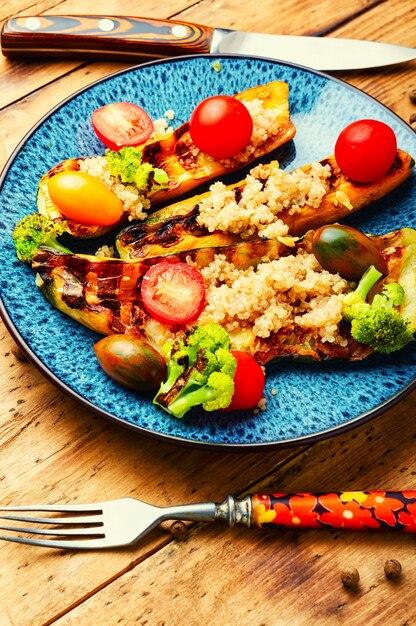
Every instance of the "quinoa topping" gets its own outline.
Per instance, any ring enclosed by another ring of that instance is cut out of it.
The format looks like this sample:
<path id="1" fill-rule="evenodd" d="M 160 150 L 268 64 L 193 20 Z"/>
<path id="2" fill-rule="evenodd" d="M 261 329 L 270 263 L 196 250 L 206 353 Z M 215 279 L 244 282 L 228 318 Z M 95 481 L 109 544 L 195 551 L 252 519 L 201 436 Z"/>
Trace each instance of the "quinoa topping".
<path id="1" fill-rule="evenodd" d="M 229 333 L 248 327 L 255 337 L 266 338 L 273 332 L 277 332 L 282 328 L 300 328 L 313 331 L 324 342 L 344 344 L 338 326 L 342 318 L 342 305 L 344 294 L 351 289 L 350 284 L 339 276 L 322 269 L 314 255 L 301 250 L 295 255 L 286 256 L 245 270 L 238 270 L 221 255 L 217 255 L 212 263 L 200 270 L 205 280 L 207 305 L 198 320 L 201 324 L 214 321 L 222 325 Z"/>
<path id="2" fill-rule="evenodd" d="M 106 156 L 95 156 L 79 160 L 79 166 L 80 170 L 96 177 L 118 196 L 122 202 L 124 210 L 128 215 L 128 220 L 144 220 L 151 205 L 145 191 L 141 191 L 133 184 L 122 182 L 118 176 L 114 176 L 110 173 Z M 253 131 L 249 144 L 237 155 L 231 159 L 227 159 L 220 162 L 226 167 L 234 168 L 263 155 L 265 142 L 279 131 L 279 122 L 276 115 L 276 111 L 272 108 L 266 108 L 263 101 L 259 98 L 250 101 L 242 100 L 253 120 Z M 163 117 L 155 121 L 152 137 L 156 139 L 162 135 L 173 132 L 173 128 L 169 126 L 169 121 L 173 120 L 175 113 L 171 109 L 166 111 Z M 266 208 L 264 237 L 285 235 L 287 231 L 284 226 L 274 224 L 270 229 L 270 220 L 267 216 L 268 212 Z M 221 183 L 216 183 L 217 187 L 213 186 L 215 197 L 220 193 L 225 198 Z M 251 185 L 248 185 L 246 196 L 250 194 Z M 251 198 L 247 198 L 247 202 L 252 206 Z M 195 156 L 200 151 L 195 148 Z M 256 174 L 252 174 L 253 178 L 256 178 Z"/>
<path id="3" fill-rule="evenodd" d="M 102 258 L 111 258 L 115 256 L 115 250 L 114 246 L 103 245 L 96 250 L 95 255 L 96 256 Z"/>
<path id="4" fill-rule="evenodd" d="M 124 211 L 128 213 L 128 220 L 144 220 L 147 216 L 147 212 L 150 208 L 150 201 L 144 194 L 140 193 L 135 185 L 122 183 L 119 178 L 111 175 L 108 166 L 108 162 L 105 156 L 96 156 L 79 160 L 79 167 L 80 171 L 85 172 L 99 179 L 107 187 L 117 195 L 122 202 Z"/>
<path id="5" fill-rule="evenodd" d="M 128 220 L 144 220 L 151 205 L 146 193 L 138 190 L 134 184 L 122 183 L 118 176 L 114 176 L 110 174 L 106 157 L 102 156 L 96 156 L 80 160 L 80 170 L 96 177 L 100 180 L 122 200 L 124 210 L 128 213 Z M 264 154 L 264 145 L 267 139 L 278 133 L 280 123 L 273 108 L 265 108 L 262 100 L 257 98 L 250 101 L 242 101 L 249 111 L 253 121 L 253 132 L 249 143 L 237 156 L 220 162 L 226 167 L 235 168 Z M 163 135 L 173 132 L 173 128 L 169 126 L 169 122 L 173 120 L 175 114 L 173 110 L 167 110 L 163 117 L 154 122 L 154 130 L 151 137 L 156 139 Z M 192 143 L 189 137 L 190 147 L 195 157 L 200 151 Z"/>
<path id="6" fill-rule="evenodd" d="M 173 120 L 175 115 L 174 110 L 170 109 L 164 113 L 164 116 L 158 119 L 153 122 L 154 129 L 150 137 L 150 139 L 156 138 L 160 136 L 160 135 L 169 134 L 174 132 L 174 128 L 171 126 L 169 126 L 169 122 Z"/>
<path id="7" fill-rule="evenodd" d="M 328 192 L 331 169 L 329 165 L 323 165 L 318 162 L 313 164 L 307 174 L 301 168 L 287 174 L 281 170 L 276 160 L 268 164 L 259 165 L 251 170 L 245 180 L 243 189 L 238 190 L 239 200 L 236 196 L 236 189 L 229 189 L 220 181 L 214 183 L 210 188 L 210 194 L 199 205 L 198 225 L 206 227 L 210 232 L 217 230 L 241 235 L 244 239 L 256 233 L 260 236 L 268 239 L 281 237 L 288 233 L 288 226 L 277 216 L 286 210 L 289 214 L 299 212 L 305 204 L 318 209 L 324 195 Z"/>

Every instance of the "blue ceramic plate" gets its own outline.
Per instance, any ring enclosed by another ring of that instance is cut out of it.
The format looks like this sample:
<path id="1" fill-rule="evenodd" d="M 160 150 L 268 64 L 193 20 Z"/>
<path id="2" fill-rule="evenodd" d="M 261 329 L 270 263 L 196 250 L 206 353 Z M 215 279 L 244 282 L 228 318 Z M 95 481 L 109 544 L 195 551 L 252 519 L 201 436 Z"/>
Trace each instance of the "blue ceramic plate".
<path id="1" fill-rule="evenodd" d="M 413 346 L 389 357 L 373 356 L 360 363 L 308 364 L 286 361 L 269 366 L 266 386 L 267 410 L 256 415 L 251 411 L 234 414 L 211 414 L 196 411 L 179 421 L 153 406 L 151 402 L 113 383 L 98 366 L 91 347 L 100 337 L 52 308 L 36 287 L 32 271 L 16 259 L 11 236 L 16 221 L 35 209 L 37 183 L 45 172 L 65 158 L 104 153 L 91 127 L 90 118 L 93 110 L 111 101 L 130 100 L 145 108 L 153 119 L 161 117 L 167 109 L 174 109 L 176 126 L 188 119 L 194 107 L 201 99 L 216 94 L 233 94 L 253 85 L 275 80 L 288 81 L 290 88 L 290 111 L 298 132 L 295 139 L 273 155 L 286 170 L 323 158 L 332 152 L 336 138 L 343 127 L 353 120 L 365 117 L 386 121 L 395 130 L 400 148 L 416 156 L 416 136 L 409 127 L 390 111 L 363 93 L 335 79 L 304 68 L 265 59 L 228 56 L 182 58 L 148 64 L 115 74 L 78 92 L 44 117 L 21 143 L 10 160 L 3 174 L 1 193 L 1 243 L 0 254 L 2 313 L 7 327 L 29 357 L 49 379 L 77 400 L 100 414 L 141 432 L 170 440 L 198 445 L 244 448 L 256 448 L 303 443 L 335 434 L 377 414 L 400 399 L 416 385 L 416 359 Z M 404 226 L 416 227 L 416 179 L 414 175 L 401 188 L 350 219 L 349 223 L 368 232 L 383 233 Z M 213 61 L 219 58 L 222 66 L 219 73 L 213 69 Z"/>

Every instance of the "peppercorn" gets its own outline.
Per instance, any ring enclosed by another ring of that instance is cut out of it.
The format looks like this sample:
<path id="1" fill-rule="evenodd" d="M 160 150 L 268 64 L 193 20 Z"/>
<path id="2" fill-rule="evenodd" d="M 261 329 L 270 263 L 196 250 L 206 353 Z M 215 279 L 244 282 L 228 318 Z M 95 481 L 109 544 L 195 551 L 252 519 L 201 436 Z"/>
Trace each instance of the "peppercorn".
<path id="1" fill-rule="evenodd" d="M 354 567 L 349 566 L 343 569 L 341 573 L 341 579 L 344 586 L 349 589 L 353 590 L 358 588 L 360 578 L 358 570 Z"/>
<path id="2" fill-rule="evenodd" d="M 384 571 L 387 578 L 393 579 L 397 579 L 401 576 L 402 568 L 401 564 L 398 560 L 394 559 L 390 559 L 385 562 L 384 567 Z"/>
<path id="3" fill-rule="evenodd" d="M 183 521 L 177 520 L 172 523 L 170 527 L 170 531 L 174 539 L 181 541 L 184 539 L 187 533 L 188 529 L 186 525 Z"/>
<path id="4" fill-rule="evenodd" d="M 414 104 L 416 104 L 416 89 L 414 89 L 410 91 L 409 94 L 410 101 Z"/>

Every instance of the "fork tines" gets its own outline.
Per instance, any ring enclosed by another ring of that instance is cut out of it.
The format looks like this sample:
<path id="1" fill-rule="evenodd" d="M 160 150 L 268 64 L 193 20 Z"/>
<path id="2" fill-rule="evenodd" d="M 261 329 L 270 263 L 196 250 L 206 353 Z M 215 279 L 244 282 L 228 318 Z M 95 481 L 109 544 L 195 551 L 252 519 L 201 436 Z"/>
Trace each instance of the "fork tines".
<path id="1" fill-rule="evenodd" d="M 16 506 L 0 507 L 0 519 L 22 523 L 25 525 L 0 525 L 0 530 L 15 533 L 24 533 L 23 537 L 11 535 L 0 536 L 0 539 L 14 542 L 62 549 L 103 547 L 101 543 L 104 539 L 102 511 L 97 506 L 85 505 L 35 505 L 31 506 Z M 47 512 L 53 515 L 36 517 L 28 516 L 3 514 L 3 513 L 26 512 Z M 53 539 L 39 539 L 30 537 L 30 535 L 45 535 L 53 537 Z M 30 526 L 32 524 L 44 525 L 43 528 Z M 57 513 L 69 515 L 53 516 Z M 74 540 L 79 540 L 75 546 Z"/>

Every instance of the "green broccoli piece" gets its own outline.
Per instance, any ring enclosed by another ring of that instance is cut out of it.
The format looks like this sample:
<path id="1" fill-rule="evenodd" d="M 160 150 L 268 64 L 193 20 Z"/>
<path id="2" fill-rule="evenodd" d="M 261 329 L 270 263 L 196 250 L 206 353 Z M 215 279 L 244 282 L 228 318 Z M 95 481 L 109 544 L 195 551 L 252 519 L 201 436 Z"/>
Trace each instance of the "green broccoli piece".
<path id="1" fill-rule="evenodd" d="M 370 266 L 359 281 L 356 290 L 346 295 L 343 302 L 343 318 L 351 324 L 351 335 L 359 343 L 368 344 L 376 351 L 387 354 L 399 350 L 415 339 L 414 333 L 410 327 L 410 321 L 400 316 L 399 310 L 395 309 L 403 302 L 404 291 L 401 285 L 393 282 L 385 283 L 382 292 L 375 295 L 371 303 L 366 302 L 367 295 L 382 275 L 374 266 Z"/>
<path id="2" fill-rule="evenodd" d="M 194 406 L 201 405 L 207 412 L 227 407 L 231 402 L 234 391 L 234 377 L 236 369 L 236 361 L 230 350 L 230 341 L 227 332 L 219 325 L 215 323 L 210 323 L 204 326 L 199 326 L 186 333 L 183 340 L 170 341 L 165 343 L 163 351 L 167 359 L 167 375 L 153 401 L 157 405 L 176 417 L 181 418 Z"/>
<path id="3" fill-rule="evenodd" d="M 18 222 L 12 234 L 18 259 L 25 263 L 31 263 L 32 259 L 36 252 L 40 247 L 48 247 L 56 249 L 66 253 L 72 252 L 57 241 L 57 237 L 66 232 L 66 221 L 54 221 L 43 215 L 38 213 L 34 213 L 26 216 Z"/>
<path id="4" fill-rule="evenodd" d="M 126 146 L 117 151 L 107 150 L 106 155 L 110 174 L 114 176 L 118 176 L 122 182 L 134 184 L 139 190 L 149 190 L 155 188 L 163 188 L 168 186 L 169 180 L 167 173 L 163 169 L 153 167 L 149 162 L 142 163 L 142 148 L 138 147 Z"/>

